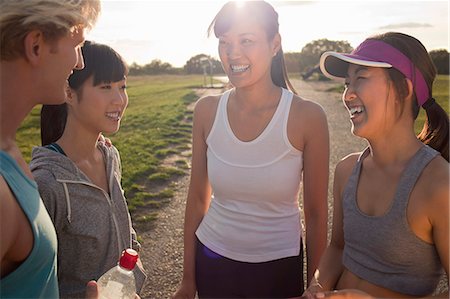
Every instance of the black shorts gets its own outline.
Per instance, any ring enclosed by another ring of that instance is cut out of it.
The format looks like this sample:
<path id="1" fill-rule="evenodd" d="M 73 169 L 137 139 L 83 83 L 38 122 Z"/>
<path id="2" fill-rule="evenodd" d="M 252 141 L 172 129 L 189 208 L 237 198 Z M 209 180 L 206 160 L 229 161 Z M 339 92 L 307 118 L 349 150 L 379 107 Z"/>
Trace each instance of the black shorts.
<path id="1" fill-rule="evenodd" d="M 303 269 L 303 250 L 301 245 L 301 250 L 299 255 L 261 263 L 252 263 L 235 261 L 222 256 L 212 251 L 205 246 L 197 239 L 196 260 L 196 278 L 198 297 L 202 298 L 285 298 L 301 296 L 304 290 Z"/>

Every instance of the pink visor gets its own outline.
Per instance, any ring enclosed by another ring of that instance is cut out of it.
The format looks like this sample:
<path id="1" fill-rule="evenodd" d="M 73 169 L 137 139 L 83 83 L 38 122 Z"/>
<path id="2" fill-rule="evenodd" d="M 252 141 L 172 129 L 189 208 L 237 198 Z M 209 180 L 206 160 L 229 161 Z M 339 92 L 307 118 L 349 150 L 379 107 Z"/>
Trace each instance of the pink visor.
<path id="1" fill-rule="evenodd" d="M 353 64 L 370 67 L 394 68 L 401 72 L 406 78 L 410 79 L 413 84 L 418 103 L 421 107 L 426 102 L 429 97 L 429 92 L 428 87 L 421 72 L 415 66 L 407 56 L 394 47 L 384 42 L 378 40 L 368 39 L 362 43 L 353 51 L 349 54 L 333 52 L 326 52 L 322 54 L 320 61 L 320 68 L 324 75 L 331 78 L 344 78 L 347 76 L 348 64 Z"/>

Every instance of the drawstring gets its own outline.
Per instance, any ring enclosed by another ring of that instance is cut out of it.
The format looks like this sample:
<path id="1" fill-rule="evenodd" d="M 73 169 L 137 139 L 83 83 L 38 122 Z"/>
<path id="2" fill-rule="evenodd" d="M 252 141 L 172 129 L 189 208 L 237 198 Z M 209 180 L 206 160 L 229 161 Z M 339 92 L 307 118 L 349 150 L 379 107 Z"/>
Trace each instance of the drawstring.
<path id="1" fill-rule="evenodd" d="M 64 190 L 65 194 L 67 210 L 67 219 L 70 224 L 71 222 L 71 210 L 70 199 L 68 190 L 67 185 L 66 183 L 63 183 Z"/>

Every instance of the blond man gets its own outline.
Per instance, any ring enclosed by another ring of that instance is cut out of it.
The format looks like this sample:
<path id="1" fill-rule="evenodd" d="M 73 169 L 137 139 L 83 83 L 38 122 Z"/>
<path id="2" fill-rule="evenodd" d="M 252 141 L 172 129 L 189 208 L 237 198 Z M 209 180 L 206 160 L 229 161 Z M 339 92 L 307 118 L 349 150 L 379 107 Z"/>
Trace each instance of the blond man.
<path id="1" fill-rule="evenodd" d="M 84 68 L 80 47 L 84 41 L 84 32 L 93 26 L 100 11 L 100 0 L 0 0 L 0 138 L 0 275 L 0 298 L 59 298 L 56 269 L 57 239 L 53 225 L 39 195 L 38 190 L 27 165 L 15 141 L 17 130 L 23 120 L 36 104 L 59 104 L 64 101 L 66 81 L 73 69 Z"/>

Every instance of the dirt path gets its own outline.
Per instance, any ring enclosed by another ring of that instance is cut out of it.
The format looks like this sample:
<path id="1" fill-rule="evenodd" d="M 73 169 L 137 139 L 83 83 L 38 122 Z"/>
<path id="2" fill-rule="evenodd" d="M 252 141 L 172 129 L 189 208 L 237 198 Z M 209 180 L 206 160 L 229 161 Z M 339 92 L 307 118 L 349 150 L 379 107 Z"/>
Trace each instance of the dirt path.
<path id="1" fill-rule="evenodd" d="M 184 210 L 189 179 L 186 175 L 176 182 L 178 186 L 175 197 L 159 213 L 159 217 L 154 227 L 146 232 L 138 231 L 142 241 L 142 250 L 141 257 L 148 274 L 148 278 L 141 298 L 169 298 L 175 291 L 181 278 L 182 272 L 183 248 L 183 232 Z M 336 85 L 336 83 L 328 82 L 317 82 L 297 80 L 292 80 L 295 88 L 302 97 L 318 102 L 324 109 L 327 115 L 330 134 L 330 172 L 329 195 L 329 209 L 330 221 L 332 216 L 331 193 L 335 165 L 342 158 L 352 152 L 361 150 L 366 146 L 366 142 L 350 134 L 350 124 L 347 113 L 343 106 L 338 93 L 327 92 L 327 89 Z M 200 95 L 209 92 L 217 93 L 217 90 L 201 90 Z"/>
<path id="2" fill-rule="evenodd" d="M 306 99 L 314 101 L 320 104 L 323 108 L 327 116 L 330 139 L 330 160 L 329 193 L 329 214 L 331 215 L 332 184 L 334 177 L 334 173 L 335 165 L 344 157 L 353 152 L 363 150 L 367 144 L 363 139 L 353 136 L 350 131 L 351 125 L 349 120 L 348 113 L 344 107 L 341 100 L 341 94 L 334 92 L 327 92 L 328 89 L 337 85 L 337 83 L 328 81 L 324 82 L 314 81 L 292 80 L 295 88 L 300 96 Z"/>

